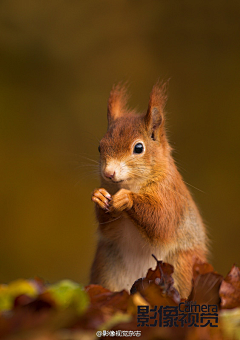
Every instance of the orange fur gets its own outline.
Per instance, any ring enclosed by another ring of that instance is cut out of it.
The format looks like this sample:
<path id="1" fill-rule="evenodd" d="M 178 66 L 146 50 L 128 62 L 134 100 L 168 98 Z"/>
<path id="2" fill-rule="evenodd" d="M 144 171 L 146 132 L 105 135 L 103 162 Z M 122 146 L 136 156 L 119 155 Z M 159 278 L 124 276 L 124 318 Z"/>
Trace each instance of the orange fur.
<path id="1" fill-rule="evenodd" d="M 99 224 L 99 242 L 91 273 L 91 283 L 99 283 L 112 290 L 129 289 L 136 279 L 146 275 L 147 269 L 156 265 L 150 254 L 154 253 L 159 259 L 174 265 L 175 269 L 174 276 L 176 286 L 183 297 L 187 297 L 191 288 L 193 255 L 205 261 L 207 252 L 207 240 L 205 228 L 195 204 L 176 167 L 171 155 L 171 148 L 168 143 L 164 125 L 164 109 L 166 101 L 166 85 L 156 84 L 153 89 L 150 98 L 147 113 L 142 116 L 126 109 L 127 97 L 125 88 L 118 86 L 114 87 L 110 95 L 108 105 L 108 131 L 100 142 L 100 153 L 101 189 L 96 189 L 91 199 L 96 203 L 96 213 Z M 136 152 L 136 147 L 140 143 L 141 153 Z"/>

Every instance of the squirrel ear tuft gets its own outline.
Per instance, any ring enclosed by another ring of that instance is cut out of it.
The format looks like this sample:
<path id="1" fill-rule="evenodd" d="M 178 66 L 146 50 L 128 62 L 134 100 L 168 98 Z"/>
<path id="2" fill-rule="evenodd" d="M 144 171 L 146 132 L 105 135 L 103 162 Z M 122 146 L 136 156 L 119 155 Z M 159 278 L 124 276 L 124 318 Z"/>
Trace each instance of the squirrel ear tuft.
<path id="1" fill-rule="evenodd" d="M 108 101 L 108 108 L 107 113 L 108 123 L 109 127 L 111 123 L 116 119 L 122 116 L 127 110 L 127 103 L 129 96 L 127 93 L 127 88 L 126 83 L 124 84 L 119 83 L 116 85 L 114 85 L 110 93 L 110 95 Z"/>
<path id="2" fill-rule="evenodd" d="M 164 83 L 161 83 L 157 82 L 154 86 L 150 95 L 149 103 L 147 112 L 144 118 L 147 128 L 151 128 L 151 131 L 155 130 L 159 127 L 163 125 L 164 119 L 164 109 L 166 104 L 167 98 L 166 92 L 168 83 L 168 81 Z"/>

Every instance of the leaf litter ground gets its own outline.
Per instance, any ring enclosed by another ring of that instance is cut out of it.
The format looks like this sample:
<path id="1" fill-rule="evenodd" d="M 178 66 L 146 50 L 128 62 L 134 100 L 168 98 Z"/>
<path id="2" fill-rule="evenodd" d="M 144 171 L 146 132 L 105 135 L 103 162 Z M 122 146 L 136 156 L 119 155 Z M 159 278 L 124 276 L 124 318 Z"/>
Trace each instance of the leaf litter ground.
<path id="1" fill-rule="evenodd" d="M 188 300 L 183 300 L 175 288 L 172 276 L 174 269 L 170 264 L 156 260 L 156 270 L 149 269 L 146 277 L 138 279 L 133 285 L 130 294 L 124 290 L 119 292 L 113 292 L 99 285 L 89 285 L 85 287 L 69 280 L 64 280 L 52 285 L 46 284 L 43 280 L 36 278 L 32 280 L 19 280 L 0 285 L 0 339 L 13 340 L 17 339 L 46 340 L 87 340 L 96 339 L 96 332 L 102 331 L 100 339 L 107 339 L 102 330 L 112 330 L 111 337 L 115 334 L 114 338 L 123 338 L 116 335 L 118 330 L 133 331 L 141 331 L 141 340 L 170 339 L 203 340 L 240 339 L 240 269 L 234 265 L 226 277 L 216 273 L 210 264 L 197 262 L 193 265 L 193 275 L 192 290 Z M 199 327 L 199 324 L 194 327 L 190 327 L 189 321 L 184 323 L 183 327 L 152 327 L 146 326 L 138 327 L 138 306 L 147 306 L 151 308 L 163 306 L 178 306 L 181 302 L 187 304 L 193 301 L 198 305 L 217 305 L 219 313 L 218 327 Z"/>

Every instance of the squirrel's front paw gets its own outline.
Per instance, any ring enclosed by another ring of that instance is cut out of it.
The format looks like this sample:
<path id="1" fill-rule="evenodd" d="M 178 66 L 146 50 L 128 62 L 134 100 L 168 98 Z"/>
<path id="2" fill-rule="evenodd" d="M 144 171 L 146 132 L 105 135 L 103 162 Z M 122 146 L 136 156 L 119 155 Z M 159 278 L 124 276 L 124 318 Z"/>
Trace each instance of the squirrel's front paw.
<path id="1" fill-rule="evenodd" d="M 91 198 L 93 202 L 94 202 L 100 207 L 106 211 L 109 211 L 109 203 L 111 199 L 111 195 L 103 188 L 98 188 L 100 189 L 95 189 L 93 193 Z"/>
<path id="2" fill-rule="evenodd" d="M 131 191 L 124 189 L 120 189 L 112 198 L 110 202 L 109 203 L 109 209 L 111 213 L 113 213 L 118 212 L 116 213 L 122 212 L 122 211 L 131 209 L 133 202 L 131 196 Z"/>

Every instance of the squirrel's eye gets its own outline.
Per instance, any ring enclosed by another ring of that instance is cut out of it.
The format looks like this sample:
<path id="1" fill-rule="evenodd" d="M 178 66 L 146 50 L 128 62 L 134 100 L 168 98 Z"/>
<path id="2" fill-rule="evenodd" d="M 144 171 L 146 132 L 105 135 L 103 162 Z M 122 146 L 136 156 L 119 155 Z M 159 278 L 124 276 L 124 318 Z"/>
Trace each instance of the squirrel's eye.
<path id="1" fill-rule="evenodd" d="M 98 148 L 99 154 L 100 152 L 100 146 L 99 144 Z"/>
<path id="2" fill-rule="evenodd" d="M 143 152 L 144 151 L 144 147 L 142 143 L 137 143 L 134 147 L 133 153 L 139 154 Z"/>

